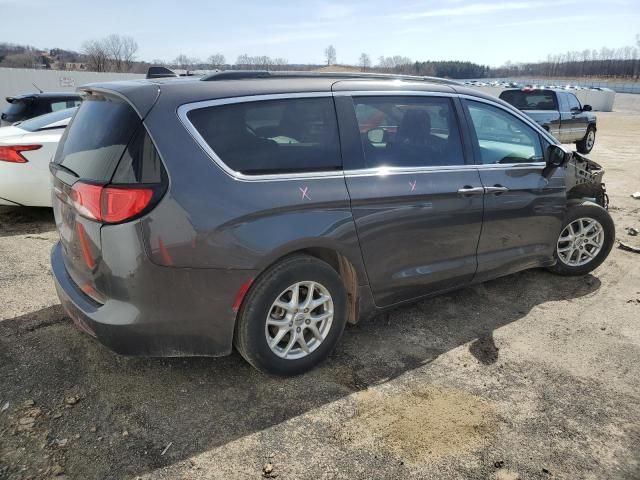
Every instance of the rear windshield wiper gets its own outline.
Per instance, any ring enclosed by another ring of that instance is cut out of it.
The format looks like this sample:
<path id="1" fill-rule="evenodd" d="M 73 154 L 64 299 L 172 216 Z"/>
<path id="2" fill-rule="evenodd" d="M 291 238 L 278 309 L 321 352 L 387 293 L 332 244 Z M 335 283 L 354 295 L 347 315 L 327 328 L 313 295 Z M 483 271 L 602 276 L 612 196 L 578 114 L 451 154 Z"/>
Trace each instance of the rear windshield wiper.
<path id="1" fill-rule="evenodd" d="M 51 173 L 55 174 L 55 171 L 60 170 L 61 170 L 77 178 L 81 178 L 80 177 L 77 173 L 65 166 L 58 163 L 52 162 L 51 161 L 49 165 Z"/>

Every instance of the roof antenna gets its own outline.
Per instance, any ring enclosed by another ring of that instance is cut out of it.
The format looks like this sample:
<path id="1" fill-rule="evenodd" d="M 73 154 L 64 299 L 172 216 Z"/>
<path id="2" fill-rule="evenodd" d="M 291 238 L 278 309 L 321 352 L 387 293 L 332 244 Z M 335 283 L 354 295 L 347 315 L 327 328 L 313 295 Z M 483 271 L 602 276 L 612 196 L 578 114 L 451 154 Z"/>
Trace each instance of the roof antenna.
<path id="1" fill-rule="evenodd" d="M 32 84 L 39 92 L 40 93 L 44 93 L 42 89 L 39 88 L 36 84 L 32 82 Z"/>

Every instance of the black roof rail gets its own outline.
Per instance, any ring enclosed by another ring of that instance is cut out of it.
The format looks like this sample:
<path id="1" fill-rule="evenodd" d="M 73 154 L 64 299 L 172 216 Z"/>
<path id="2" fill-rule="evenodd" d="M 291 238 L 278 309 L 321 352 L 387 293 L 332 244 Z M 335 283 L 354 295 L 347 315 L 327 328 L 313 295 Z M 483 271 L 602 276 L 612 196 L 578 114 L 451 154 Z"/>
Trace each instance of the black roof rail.
<path id="1" fill-rule="evenodd" d="M 178 74 L 177 74 L 168 68 L 161 66 L 153 66 L 148 69 L 146 76 L 147 79 L 158 78 L 174 77 L 178 77 Z"/>
<path id="2" fill-rule="evenodd" d="M 271 78 L 326 78 L 349 79 L 371 79 L 394 80 L 408 80 L 453 85 L 460 85 L 460 82 L 452 80 L 436 77 L 404 75 L 400 74 L 369 73 L 363 72 L 325 72 L 303 71 L 278 71 L 256 70 L 227 70 L 203 76 L 200 80 L 205 81 L 232 80 L 250 79 Z"/>
<path id="3" fill-rule="evenodd" d="M 276 72 L 272 72 L 265 70 L 226 70 L 205 75 L 200 80 L 204 81 L 225 80 L 253 79 L 260 78 L 272 78 Z"/>
<path id="4" fill-rule="evenodd" d="M 201 75 L 187 70 L 185 73 L 177 73 L 170 69 L 166 67 L 160 66 L 153 66 L 148 69 L 146 76 L 146 79 L 148 79 L 174 77 L 194 76 Z"/>

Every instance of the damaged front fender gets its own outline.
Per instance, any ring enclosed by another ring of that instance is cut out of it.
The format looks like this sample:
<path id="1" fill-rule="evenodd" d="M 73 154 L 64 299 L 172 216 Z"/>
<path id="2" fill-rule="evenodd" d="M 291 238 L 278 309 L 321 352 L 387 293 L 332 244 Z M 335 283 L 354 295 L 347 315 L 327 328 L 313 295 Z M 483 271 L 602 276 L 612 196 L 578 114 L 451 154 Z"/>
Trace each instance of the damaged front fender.
<path id="1" fill-rule="evenodd" d="M 589 199 L 600 205 L 604 208 L 608 208 L 609 201 L 605 186 L 602 179 L 605 172 L 601 165 L 587 158 L 576 152 L 573 152 L 572 156 L 565 166 L 565 180 L 568 199 Z"/>

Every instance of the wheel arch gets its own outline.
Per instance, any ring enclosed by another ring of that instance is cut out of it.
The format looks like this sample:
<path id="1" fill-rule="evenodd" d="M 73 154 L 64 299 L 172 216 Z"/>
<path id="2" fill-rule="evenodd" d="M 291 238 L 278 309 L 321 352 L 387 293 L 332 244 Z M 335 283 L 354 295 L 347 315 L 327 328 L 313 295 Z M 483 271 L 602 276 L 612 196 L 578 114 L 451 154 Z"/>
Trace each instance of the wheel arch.
<path id="1" fill-rule="evenodd" d="M 361 259 L 353 258 L 355 254 L 349 254 L 331 242 L 320 243 L 316 242 L 301 242 L 280 248 L 265 257 L 264 261 L 259 264 L 257 278 L 276 264 L 289 257 L 297 255 L 306 255 L 322 261 L 331 266 L 338 274 L 342 280 L 347 294 L 347 322 L 353 324 L 358 322 L 360 313 L 359 302 L 359 291 L 361 286 L 367 284 L 366 273 Z M 246 294 L 253 287 L 251 286 L 244 292 L 242 303 L 247 296 Z M 237 314 L 235 320 L 237 323 Z"/>

